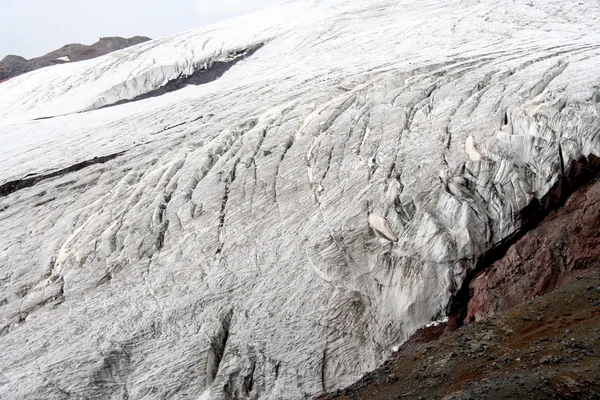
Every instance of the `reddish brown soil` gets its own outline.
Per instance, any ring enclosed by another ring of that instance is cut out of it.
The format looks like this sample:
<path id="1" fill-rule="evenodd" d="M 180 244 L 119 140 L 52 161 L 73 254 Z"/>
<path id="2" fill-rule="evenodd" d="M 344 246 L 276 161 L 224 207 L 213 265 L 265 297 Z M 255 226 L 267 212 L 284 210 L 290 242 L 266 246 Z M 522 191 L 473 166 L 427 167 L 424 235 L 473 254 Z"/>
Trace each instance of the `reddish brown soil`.
<path id="1" fill-rule="evenodd" d="M 325 395 L 324 399 L 600 399 L 600 181 L 589 174 L 597 170 L 597 165 L 575 163 L 566 177 L 566 185 L 561 185 L 546 199 L 552 207 L 561 205 L 565 187 L 577 188 L 581 183 L 568 181 L 581 178 L 589 182 L 571 195 L 563 206 L 552 212 L 514 243 L 494 262 L 486 266 L 470 283 L 467 295 L 448 323 L 418 331 L 389 361 L 345 390 Z"/>
<path id="2" fill-rule="evenodd" d="M 594 271 L 550 293 L 483 321 L 464 326 L 453 332 L 442 332 L 440 338 L 427 343 L 411 340 L 401 348 L 391 360 L 347 389 L 321 397 L 325 399 L 519 399 L 600 399 L 600 272 Z M 428 336 L 422 332 L 418 336 Z"/>
<path id="3" fill-rule="evenodd" d="M 482 320 L 502 311 L 546 293 L 563 284 L 572 280 L 583 271 L 600 266 L 600 182 L 595 181 L 579 190 L 570 197 L 564 206 L 548 215 L 543 222 L 520 239 L 509 249 L 505 256 L 480 273 L 470 284 L 470 297 L 466 322 Z"/>

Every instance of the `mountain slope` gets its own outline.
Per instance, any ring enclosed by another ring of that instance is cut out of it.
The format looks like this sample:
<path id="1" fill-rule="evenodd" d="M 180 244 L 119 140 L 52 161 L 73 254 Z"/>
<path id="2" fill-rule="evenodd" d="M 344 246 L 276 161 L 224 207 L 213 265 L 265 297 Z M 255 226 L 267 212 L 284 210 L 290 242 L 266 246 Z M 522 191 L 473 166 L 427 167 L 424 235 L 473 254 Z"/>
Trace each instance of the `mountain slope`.
<path id="1" fill-rule="evenodd" d="M 600 206 L 600 181 L 598 174 L 571 195 L 564 204 L 541 219 L 538 224 L 512 243 L 495 262 L 489 263 L 471 280 L 463 283 L 470 292 L 468 298 L 453 300 L 462 302 L 458 312 L 450 317 L 449 321 L 420 329 L 383 364 L 346 389 L 326 395 L 321 398 L 404 399 L 432 398 L 457 399 L 479 398 L 496 399 L 510 398 L 527 399 L 596 399 L 600 394 L 600 262 L 597 253 L 600 249 Z"/>
<path id="2" fill-rule="evenodd" d="M 499 314 L 485 321 L 466 326 L 455 332 L 443 335 L 440 339 L 424 343 L 411 343 L 402 347 L 399 352 L 381 367 L 344 391 L 321 397 L 325 399 L 468 399 L 586 399 L 597 399 L 600 393 L 599 347 L 600 303 L 599 276 L 597 268 L 594 273 L 582 277 L 546 295 Z"/>
<path id="3" fill-rule="evenodd" d="M 7 56 L 0 61 L 0 83 L 16 76 L 42 68 L 65 63 L 86 60 L 101 56 L 117 50 L 122 49 L 151 40 L 150 38 L 137 36 L 128 39 L 119 37 L 104 37 L 92 45 L 70 44 L 64 46 L 43 56 L 28 60 L 22 57 L 11 55 Z"/>
<path id="4" fill-rule="evenodd" d="M 482 254 L 520 229 L 527 221 L 521 211 L 540 200 L 561 178 L 566 165 L 600 151 L 600 107 L 598 103 L 600 44 L 595 22 L 600 6 L 588 2 L 452 1 L 370 2 L 366 5 L 332 0 L 295 2 L 194 31 L 155 40 L 92 60 L 35 71 L 0 84 L 0 288 L 0 396 L 19 398 L 303 398 L 344 387 L 375 367 L 418 328 L 445 315 L 450 299 Z M 214 80 L 186 86 L 185 79 L 236 59 L 236 63 Z M 179 90 L 156 97 L 103 108 L 159 89 L 171 82 L 183 82 Z"/>

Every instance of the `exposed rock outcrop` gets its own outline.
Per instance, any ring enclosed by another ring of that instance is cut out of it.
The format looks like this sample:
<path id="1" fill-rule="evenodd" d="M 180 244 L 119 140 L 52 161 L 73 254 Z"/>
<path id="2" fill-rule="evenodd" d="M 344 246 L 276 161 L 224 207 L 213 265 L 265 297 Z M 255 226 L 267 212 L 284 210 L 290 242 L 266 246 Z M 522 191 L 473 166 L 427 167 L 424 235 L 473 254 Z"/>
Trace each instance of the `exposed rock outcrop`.
<path id="1" fill-rule="evenodd" d="M 220 58 L 210 60 L 195 67 L 193 71 L 188 75 L 182 72 L 177 78 L 171 79 L 165 83 L 160 87 L 138 95 L 131 99 L 122 99 L 112 104 L 108 104 L 102 107 L 110 107 L 131 102 L 159 96 L 175 91 L 179 90 L 189 85 L 194 85 L 196 86 L 209 83 L 218 79 L 234 65 L 252 55 L 265 44 L 259 43 L 248 48 L 238 50 L 225 54 Z"/>
<path id="2" fill-rule="evenodd" d="M 22 57 L 13 55 L 9 55 L 0 61 L 0 83 L 16 76 L 42 68 L 55 65 L 86 60 L 97 57 L 138 44 L 151 40 L 149 37 L 136 36 L 131 38 L 113 37 L 104 37 L 92 45 L 70 44 L 64 46 L 43 56 L 28 60 Z"/>
<path id="3" fill-rule="evenodd" d="M 516 395 L 519 399 L 558 398 L 594 399 L 600 397 L 600 318 L 600 181 L 595 175 L 600 166 L 598 158 L 592 156 L 588 163 L 575 162 L 567 170 L 564 178 L 546 198 L 539 211 L 547 215 L 507 248 L 499 260 L 487 266 L 471 281 L 464 282 L 470 287 L 468 306 L 447 321 L 418 330 L 383 366 L 367 374 L 349 388 L 321 397 L 327 399 L 447 398 L 452 399 L 484 398 L 493 399 Z M 555 211 L 544 208 L 559 206 Z"/>
<path id="4" fill-rule="evenodd" d="M 506 255 L 481 272 L 470 284 L 470 298 L 467 311 L 466 322 L 476 321 L 490 317 L 497 313 L 542 295 L 588 271 L 600 268 L 600 182 L 596 181 L 573 193 L 563 207 L 551 213 L 534 229 L 528 232 L 509 249 Z"/>
<path id="5" fill-rule="evenodd" d="M 498 400 L 510 398 L 522 400 L 557 399 L 596 399 L 600 397 L 600 274 L 597 269 L 581 279 L 570 282 L 559 289 L 486 320 L 467 325 L 454 332 L 447 332 L 440 336 L 436 329 L 443 331 L 443 326 L 421 330 L 383 365 L 348 388 L 317 398 L 322 400 L 345 399 L 383 400 L 396 399 L 416 400 L 421 399 L 449 399 L 457 400 L 480 399 Z"/>

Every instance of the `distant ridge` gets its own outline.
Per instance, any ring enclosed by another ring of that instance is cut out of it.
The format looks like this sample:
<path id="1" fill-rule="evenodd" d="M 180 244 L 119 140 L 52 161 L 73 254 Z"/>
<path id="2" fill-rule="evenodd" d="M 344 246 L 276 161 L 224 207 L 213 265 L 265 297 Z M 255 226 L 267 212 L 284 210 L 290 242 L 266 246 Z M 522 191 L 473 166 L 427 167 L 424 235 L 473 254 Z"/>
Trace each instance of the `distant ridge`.
<path id="1" fill-rule="evenodd" d="M 131 38 L 113 37 L 102 37 L 95 43 L 91 45 L 73 44 L 68 44 L 43 56 L 28 60 L 22 57 L 13 55 L 9 55 L 0 61 L 0 83 L 16 76 L 42 68 L 54 65 L 91 59 L 97 57 L 138 44 L 151 40 L 150 38 L 142 36 L 136 36 Z"/>

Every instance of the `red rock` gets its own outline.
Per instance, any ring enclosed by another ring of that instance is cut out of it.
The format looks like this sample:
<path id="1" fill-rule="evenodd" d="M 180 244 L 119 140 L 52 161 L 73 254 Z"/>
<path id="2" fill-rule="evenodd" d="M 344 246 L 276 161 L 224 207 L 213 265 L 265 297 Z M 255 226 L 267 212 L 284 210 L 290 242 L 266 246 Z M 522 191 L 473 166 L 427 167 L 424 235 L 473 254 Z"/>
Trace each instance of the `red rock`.
<path id="1" fill-rule="evenodd" d="M 473 279 L 470 284 L 470 297 L 465 323 L 488 318 L 500 312 L 541 295 L 584 274 L 589 270 L 600 266 L 600 181 L 597 180 L 583 187 L 571 195 L 564 206 L 552 212 L 540 223 L 510 247 L 504 257 L 492 264 Z"/>

